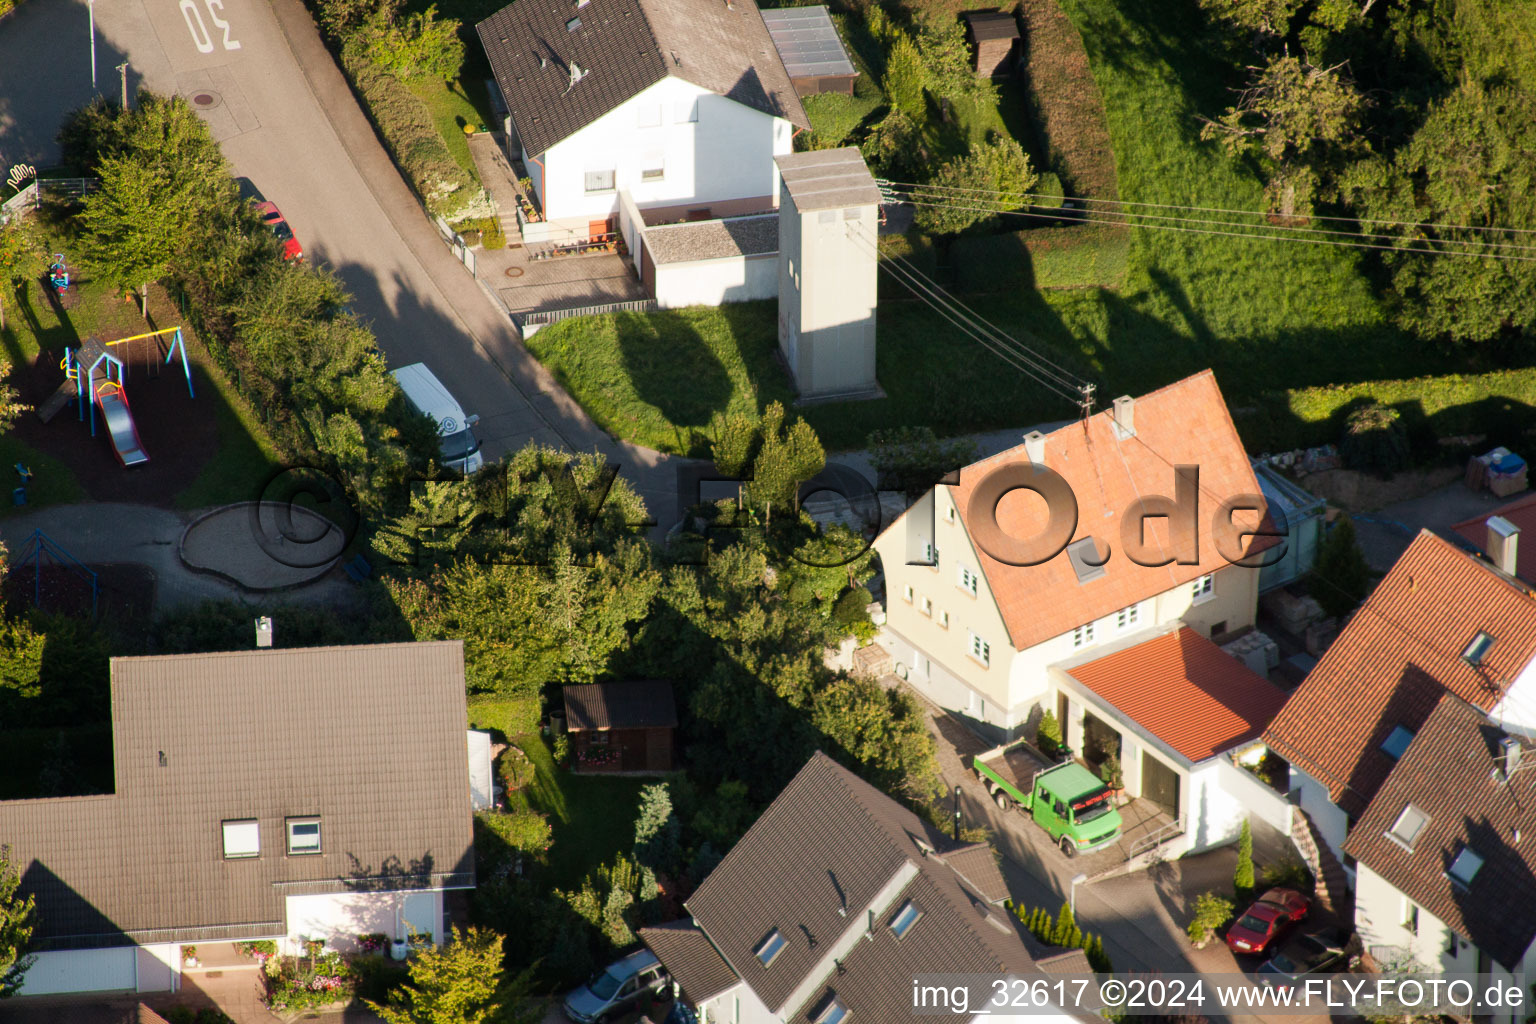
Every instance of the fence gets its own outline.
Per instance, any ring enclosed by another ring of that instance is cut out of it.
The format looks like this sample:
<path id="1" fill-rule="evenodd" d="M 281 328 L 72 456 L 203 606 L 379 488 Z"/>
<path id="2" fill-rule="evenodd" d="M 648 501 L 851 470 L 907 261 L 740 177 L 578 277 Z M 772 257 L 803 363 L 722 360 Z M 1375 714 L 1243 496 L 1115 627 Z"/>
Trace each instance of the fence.
<path id="1" fill-rule="evenodd" d="M 44 196 L 78 199 L 98 191 L 101 185 L 98 178 L 55 178 L 51 179 L 35 179 L 16 194 L 0 204 L 0 224 L 6 223 L 18 211 L 24 209 L 35 209 L 40 207 Z"/>
<path id="2" fill-rule="evenodd" d="M 441 236 L 455 256 L 473 276 L 477 278 L 476 263 L 476 254 L 465 242 L 463 238 L 450 227 L 442 217 L 434 216 L 434 220 Z"/>
<path id="3" fill-rule="evenodd" d="M 537 328 L 575 317 L 621 312 L 655 312 L 658 308 L 657 303 L 651 299 L 625 301 L 565 309 L 538 311 L 512 315 L 514 320 L 522 330 L 525 337 L 533 333 Z"/>

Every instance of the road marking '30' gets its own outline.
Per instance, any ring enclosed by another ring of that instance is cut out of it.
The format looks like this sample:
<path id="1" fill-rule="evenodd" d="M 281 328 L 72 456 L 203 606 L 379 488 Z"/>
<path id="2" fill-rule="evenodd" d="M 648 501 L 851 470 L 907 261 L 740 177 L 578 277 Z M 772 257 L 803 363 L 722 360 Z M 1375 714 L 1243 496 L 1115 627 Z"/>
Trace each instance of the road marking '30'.
<path id="1" fill-rule="evenodd" d="M 194 44 L 200 52 L 205 54 L 214 52 L 215 45 L 203 20 L 202 14 L 195 0 L 180 0 L 180 7 L 192 37 Z M 222 45 L 225 50 L 238 50 L 242 45 L 231 37 L 231 25 L 218 13 L 223 11 L 223 0 L 202 0 L 207 9 L 209 18 L 217 28 L 222 30 Z"/>

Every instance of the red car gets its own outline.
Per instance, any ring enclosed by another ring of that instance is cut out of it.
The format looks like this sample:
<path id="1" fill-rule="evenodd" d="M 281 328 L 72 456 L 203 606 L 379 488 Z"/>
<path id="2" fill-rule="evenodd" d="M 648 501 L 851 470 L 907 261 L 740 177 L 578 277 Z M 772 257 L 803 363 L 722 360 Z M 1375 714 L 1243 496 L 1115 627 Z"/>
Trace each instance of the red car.
<path id="1" fill-rule="evenodd" d="M 1230 928 L 1226 936 L 1227 945 L 1233 952 L 1255 954 L 1262 953 L 1294 924 L 1306 918 L 1310 902 L 1308 898 L 1295 890 L 1274 887 L 1262 894 L 1238 919 Z"/>
<path id="2" fill-rule="evenodd" d="M 254 204 L 261 215 L 264 222 L 283 245 L 283 256 L 285 260 L 302 260 L 304 255 L 300 242 L 295 238 L 291 229 L 275 203 L 268 200 Z"/>

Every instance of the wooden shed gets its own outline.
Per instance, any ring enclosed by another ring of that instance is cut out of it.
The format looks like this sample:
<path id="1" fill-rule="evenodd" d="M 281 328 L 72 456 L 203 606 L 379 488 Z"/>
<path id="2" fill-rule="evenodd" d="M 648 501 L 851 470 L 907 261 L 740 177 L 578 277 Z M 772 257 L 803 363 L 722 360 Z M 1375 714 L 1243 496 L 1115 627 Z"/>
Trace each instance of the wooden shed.
<path id="1" fill-rule="evenodd" d="M 963 16 L 967 26 L 967 36 L 973 51 L 976 71 L 979 77 L 1008 77 L 1014 74 L 1019 55 L 1020 32 L 1015 14 L 997 10 L 964 12 Z"/>
<path id="2" fill-rule="evenodd" d="M 673 747 L 677 718 L 672 685 L 666 681 L 629 681 L 563 687 L 567 731 L 570 738 L 574 770 L 589 772 L 645 771 L 666 772 L 674 766 Z"/>

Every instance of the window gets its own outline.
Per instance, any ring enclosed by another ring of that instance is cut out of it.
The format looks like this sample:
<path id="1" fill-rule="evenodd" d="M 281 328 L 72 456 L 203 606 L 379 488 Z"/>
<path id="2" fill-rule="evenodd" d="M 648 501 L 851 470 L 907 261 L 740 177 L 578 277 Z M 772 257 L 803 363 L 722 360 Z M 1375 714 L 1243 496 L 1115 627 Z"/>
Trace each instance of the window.
<path id="1" fill-rule="evenodd" d="M 640 175 L 641 181 L 663 181 L 665 174 L 664 159 L 661 154 L 648 154 L 642 164 Z"/>
<path id="2" fill-rule="evenodd" d="M 1402 925 L 1411 935 L 1417 935 L 1419 928 L 1419 909 L 1417 905 L 1405 898 L 1403 902 Z"/>
<path id="3" fill-rule="evenodd" d="M 1080 648 L 1092 643 L 1094 638 L 1094 626 L 1091 622 L 1076 628 L 1073 633 L 1073 648 Z"/>
<path id="4" fill-rule="evenodd" d="M 1068 557 L 1079 583 L 1085 583 L 1105 575 L 1106 569 L 1100 558 L 1095 542 L 1092 537 L 1086 537 L 1070 543 L 1066 549 Z"/>
<path id="5" fill-rule="evenodd" d="M 984 665 L 989 665 L 990 649 L 989 644 L 972 631 L 969 635 L 970 643 L 970 654 Z"/>
<path id="6" fill-rule="evenodd" d="M 1454 957 L 1458 956 L 1464 941 L 1460 938 L 1454 930 L 1447 929 L 1447 945 L 1446 952 L 1448 956 Z"/>
<path id="7" fill-rule="evenodd" d="M 1447 872 L 1452 881 L 1464 887 L 1468 887 L 1484 863 L 1484 858 L 1476 853 L 1469 847 L 1463 846 L 1451 864 Z"/>
<path id="8" fill-rule="evenodd" d="M 962 565 L 958 567 L 958 584 L 960 588 L 973 596 L 977 596 L 978 576 L 967 567 Z"/>
<path id="9" fill-rule="evenodd" d="M 1139 623 L 1139 604 L 1128 607 L 1119 611 L 1117 615 L 1117 628 L 1123 631 L 1136 625 Z"/>
<path id="10" fill-rule="evenodd" d="M 923 561 L 936 569 L 938 565 L 938 550 L 931 541 L 924 542 Z"/>
<path id="11" fill-rule="evenodd" d="M 1386 753 L 1395 760 L 1401 757 L 1413 738 L 1414 733 L 1403 726 L 1399 725 L 1393 729 L 1391 733 L 1381 745 L 1381 750 Z"/>
<path id="12" fill-rule="evenodd" d="M 1480 631 L 1463 652 L 1462 657 L 1470 665 L 1474 667 L 1480 666 L 1484 658 L 1495 642 L 1495 638 L 1484 631 Z"/>
<path id="13" fill-rule="evenodd" d="M 925 597 L 921 603 L 921 609 L 924 615 L 933 616 L 933 607 L 931 599 Z"/>
<path id="14" fill-rule="evenodd" d="M 320 820 L 316 818 L 289 818 L 287 822 L 287 835 L 288 851 L 289 855 L 316 854 L 321 852 L 321 843 Z"/>
<path id="15" fill-rule="evenodd" d="M 566 21 L 565 25 L 568 32 L 574 32 L 580 29 L 582 25 L 582 23 L 579 17 L 572 17 Z"/>
<path id="16" fill-rule="evenodd" d="M 902 938 L 917 920 L 922 916 L 922 912 L 915 903 L 909 900 L 899 910 L 890 922 L 890 928 L 898 939 Z"/>
<path id="17" fill-rule="evenodd" d="M 1211 598 L 1214 592 L 1214 574 L 1205 574 L 1192 583 L 1192 597 L 1195 604 Z"/>
<path id="18" fill-rule="evenodd" d="M 662 124 L 662 107 L 658 104 L 648 103 L 637 106 L 636 114 L 637 118 L 637 126 L 641 128 L 657 127 Z"/>
<path id="19" fill-rule="evenodd" d="M 1430 820 L 1427 814 L 1412 804 L 1408 803 L 1386 835 L 1412 852 L 1414 841 Z"/>
<path id="20" fill-rule="evenodd" d="M 677 123 L 698 122 L 698 99 L 694 98 L 677 101 L 674 108 L 674 118 Z"/>
<path id="21" fill-rule="evenodd" d="M 947 629 L 949 625 L 949 615 L 947 611 L 939 611 L 937 620 L 940 627 Z"/>
<path id="22" fill-rule="evenodd" d="M 909 603 L 913 602 L 914 596 L 913 588 L 909 585 L 904 585 L 903 590 L 903 598 Z"/>
<path id="23" fill-rule="evenodd" d="M 850 1011 L 838 999 L 835 995 L 830 996 L 813 1020 L 815 1024 L 840 1024 L 850 1016 Z"/>
<path id="24" fill-rule="evenodd" d="M 756 956 L 765 967 L 769 965 L 786 946 L 786 941 L 777 929 L 774 929 L 764 938 L 755 951 Z"/>
<path id="25" fill-rule="evenodd" d="M 252 819 L 222 821 L 223 845 L 223 854 L 226 859 L 243 858 L 259 857 L 259 829 L 257 820 Z"/>
<path id="26" fill-rule="evenodd" d="M 945 521 L 948 523 L 955 523 L 956 513 L 955 507 L 951 504 L 945 508 Z"/>
<path id="27" fill-rule="evenodd" d="M 590 194 L 615 190 L 615 171 L 611 169 L 594 171 L 586 171 L 584 178 L 585 193 Z"/>

